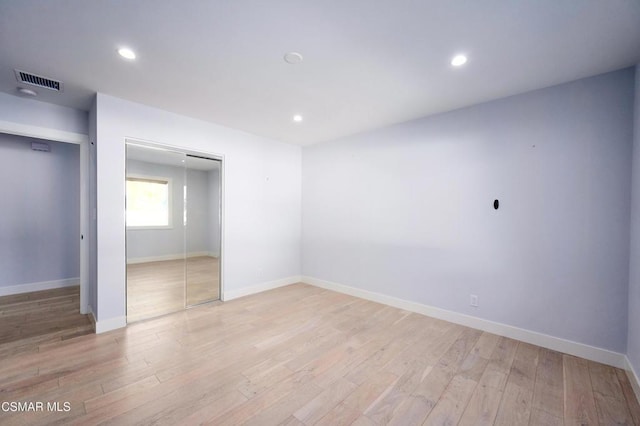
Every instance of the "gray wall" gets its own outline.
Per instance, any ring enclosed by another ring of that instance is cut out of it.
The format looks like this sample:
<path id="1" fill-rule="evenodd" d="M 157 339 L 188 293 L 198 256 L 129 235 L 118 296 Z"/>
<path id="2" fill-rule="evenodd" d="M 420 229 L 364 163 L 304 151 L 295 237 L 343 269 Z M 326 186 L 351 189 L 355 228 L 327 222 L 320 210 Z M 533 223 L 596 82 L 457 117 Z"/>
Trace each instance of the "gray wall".
<path id="1" fill-rule="evenodd" d="M 80 253 L 79 249 L 80 219 L 79 145 L 51 142 L 4 134 L 0 134 L 0 198 L 2 202 L 2 212 L 0 216 L 0 287 L 66 279 L 79 277 Z M 49 143 L 52 152 L 39 152 L 31 150 L 31 141 Z"/>
<path id="2" fill-rule="evenodd" d="M 302 183 L 303 275 L 347 285 L 624 353 L 626 343 L 631 154 L 632 142 L 633 72 L 632 68 L 409 122 L 335 141 L 303 148 Z M 469 307 L 470 294 L 479 295 L 480 307 Z M 497 212 L 491 205 L 496 197 L 502 204 Z"/>
<path id="3" fill-rule="evenodd" d="M 158 177 L 166 177 L 172 180 L 173 227 L 169 229 L 144 229 L 140 230 L 132 229 L 127 229 L 127 260 L 132 260 L 166 256 L 179 256 L 185 251 L 185 231 L 183 223 L 183 202 L 184 168 L 133 160 L 127 160 L 127 174 L 133 174 Z M 186 239 L 187 253 L 202 252 L 215 252 L 216 248 L 212 243 L 212 238 L 215 218 L 211 214 L 211 204 L 215 202 L 209 198 L 211 194 L 209 171 L 187 169 L 187 222 Z"/>
<path id="4" fill-rule="evenodd" d="M 627 354 L 636 374 L 640 374 L 640 263 L 637 262 L 640 258 L 640 65 L 636 67 L 635 92 L 635 108 L 634 117 L 635 125 L 634 130 L 632 188 L 630 259 L 629 300 L 628 333 Z"/>

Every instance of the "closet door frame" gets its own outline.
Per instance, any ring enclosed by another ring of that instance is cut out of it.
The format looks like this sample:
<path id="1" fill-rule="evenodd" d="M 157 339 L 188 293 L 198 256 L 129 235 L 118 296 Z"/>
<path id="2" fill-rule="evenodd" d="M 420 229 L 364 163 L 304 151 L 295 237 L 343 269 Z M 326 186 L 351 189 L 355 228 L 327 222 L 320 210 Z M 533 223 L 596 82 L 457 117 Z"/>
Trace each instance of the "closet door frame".
<path id="1" fill-rule="evenodd" d="M 219 259 L 219 283 L 220 301 L 225 301 L 225 295 L 224 263 L 225 255 L 225 158 L 223 154 L 216 153 L 209 151 L 189 149 L 182 146 L 175 145 L 146 140 L 133 137 L 125 137 L 125 145 L 131 144 L 152 149 L 159 149 L 177 152 L 183 154 L 215 160 L 220 162 L 219 191 L 219 215 L 220 221 L 219 225 L 220 229 L 220 239 L 219 244 L 220 248 Z M 186 281 L 185 283 L 185 309 L 191 308 L 186 302 Z M 122 181 L 126 182 L 126 171 Z M 126 221 L 124 231 L 126 237 Z M 126 252 L 124 262 L 127 262 Z"/>

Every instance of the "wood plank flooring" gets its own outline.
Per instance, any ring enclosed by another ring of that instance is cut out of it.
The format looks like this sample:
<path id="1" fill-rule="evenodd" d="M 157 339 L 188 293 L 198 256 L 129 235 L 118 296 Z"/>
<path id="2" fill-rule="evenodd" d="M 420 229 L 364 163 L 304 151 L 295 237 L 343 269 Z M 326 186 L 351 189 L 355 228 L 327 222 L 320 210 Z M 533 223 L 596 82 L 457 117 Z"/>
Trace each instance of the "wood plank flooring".
<path id="1" fill-rule="evenodd" d="M 219 299 L 219 258 L 204 256 L 185 259 L 153 262 L 133 264 L 127 265 L 127 322 L 133 322 L 184 310 L 186 297 L 186 306 L 190 306 Z M 185 276 L 188 283 L 185 288 Z"/>
<path id="2" fill-rule="evenodd" d="M 88 317 L 79 313 L 79 286 L 73 286 L 56 289 L 11 295 L 0 297 L 0 359 L 12 355 L 36 352 L 41 344 L 63 340 L 93 332 L 93 326 Z"/>
<path id="3" fill-rule="evenodd" d="M 3 357 L 0 367 L 0 401 L 69 402 L 70 411 L 0 412 L 0 423 L 8 425 L 42 424 L 105 425 L 155 424 L 264 425 L 420 425 L 587 425 L 638 424 L 640 409 L 624 371 L 491 334 L 303 284 L 297 284 L 213 306 L 207 305 L 131 325 L 125 329 L 40 345 L 37 353 Z"/>

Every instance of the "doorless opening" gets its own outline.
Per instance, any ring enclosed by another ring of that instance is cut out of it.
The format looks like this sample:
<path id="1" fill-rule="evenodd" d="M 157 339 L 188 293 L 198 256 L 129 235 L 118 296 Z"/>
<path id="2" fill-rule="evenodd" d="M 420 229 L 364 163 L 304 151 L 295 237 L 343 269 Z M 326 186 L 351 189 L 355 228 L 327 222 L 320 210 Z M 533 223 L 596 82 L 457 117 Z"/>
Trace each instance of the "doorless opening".
<path id="1" fill-rule="evenodd" d="M 79 271 L 80 299 L 79 308 L 81 314 L 90 314 L 89 301 L 89 263 L 91 242 L 89 232 L 90 217 L 89 212 L 89 139 L 86 134 L 75 133 L 51 129 L 43 127 L 0 121 L 0 135 L 10 135 L 31 138 L 42 143 L 55 142 L 78 145 L 80 150 L 79 161 L 79 215 L 80 219 L 79 226 Z"/>
<path id="2" fill-rule="evenodd" d="M 33 342 L 45 341 L 52 330 L 56 330 L 57 338 L 88 333 L 94 330 L 88 315 L 87 262 L 88 258 L 87 211 L 87 141 L 74 134 L 72 140 L 59 141 L 46 139 L 47 129 L 21 127 L 20 132 L 12 132 L 10 128 L 0 128 L 0 147 L 2 162 L 0 169 L 0 180 L 4 186 L 3 197 L 5 203 L 0 221 L 1 238 L 0 249 L 0 292 L 2 309 L 13 312 L 12 304 L 19 303 L 23 318 L 15 328 L 17 340 L 29 338 Z M 12 333 L 2 333 L 2 341 Z M 5 322 L 12 319 L 6 314 Z"/>

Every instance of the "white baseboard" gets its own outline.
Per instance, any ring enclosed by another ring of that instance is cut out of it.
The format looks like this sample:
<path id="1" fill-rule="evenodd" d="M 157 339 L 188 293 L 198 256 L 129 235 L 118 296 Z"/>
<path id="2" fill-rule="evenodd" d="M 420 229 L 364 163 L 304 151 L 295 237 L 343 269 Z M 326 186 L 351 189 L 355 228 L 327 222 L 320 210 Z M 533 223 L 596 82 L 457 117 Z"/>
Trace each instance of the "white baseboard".
<path id="1" fill-rule="evenodd" d="M 302 282 L 315 286 L 391 306 L 473 328 L 536 345 L 557 351 L 573 355 L 619 368 L 626 368 L 625 355 L 620 353 L 524 329 L 451 311 L 357 288 L 318 279 L 313 277 L 303 276 Z"/>
<path id="2" fill-rule="evenodd" d="M 127 264 L 135 264 L 153 262 L 174 260 L 185 259 L 185 253 L 179 253 L 177 254 L 172 254 L 166 255 L 136 258 L 127 259 Z M 186 258 L 198 257 L 206 256 L 213 257 L 217 257 L 214 252 L 203 251 L 199 252 L 195 252 L 187 253 Z"/>
<path id="3" fill-rule="evenodd" d="M 626 370 L 627 375 L 635 393 L 637 399 L 640 401 L 640 379 L 638 375 L 630 361 L 626 355 L 625 357 L 625 365 L 624 369 Z"/>
<path id="4" fill-rule="evenodd" d="M 90 305 L 88 305 L 88 312 L 89 318 L 93 325 L 94 333 L 98 334 L 103 333 L 120 328 L 126 327 L 126 317 L 118 317 L 107 320 L 100 321 L 96 320 L 96 317 Z"/>
<path id="5" fill-rule="evenodd" d="M 22 284 L 5 287 L 0 287 L 0 296 L 2 296 L 46 290 L 66 287 L 71 286 L 80 286 L 80 277 L 66 279 Z"/>
<path id="6" fill-rule="evenodd" d="M 113 330 L 121 328 L 126 327 L 127 323 L 126 320 L 126 316 L 122 316 L 103 320 L 95 320 L 95 330 L 96 334 L 101 334 Z"/>
<path id="7" fill-rule="evenodd" d="M 89 319 L 91 322 L 93 326 L 94 333 L 96 333 L 96 320 L 95 315 L 91 307 L 91 305 L 87 305 L 87 315 L 89 315 Z"/>
<path id="8" fill-rule="evenodd" d="M 262 283 L 248 287 L 243 288 L 236 290 L 226 290 L 223 294 L 223 301 L 228 301 L 242 297 L 258 293 L 277 288 L 301 282 L 301 276 L 294 276 L 268 282 Z"/>
<path id="9" fill-rule="evenodd" d="M 91 312 L 90 308 L 88 304 L 86 305 L 82 305 L 81 303 L 80 308 L 80 314 L 87 315 L 91 313 Z"/>

